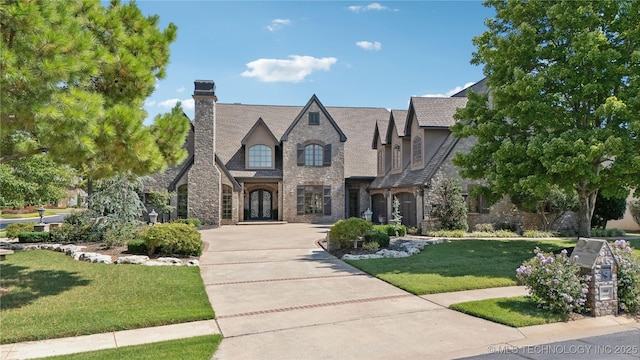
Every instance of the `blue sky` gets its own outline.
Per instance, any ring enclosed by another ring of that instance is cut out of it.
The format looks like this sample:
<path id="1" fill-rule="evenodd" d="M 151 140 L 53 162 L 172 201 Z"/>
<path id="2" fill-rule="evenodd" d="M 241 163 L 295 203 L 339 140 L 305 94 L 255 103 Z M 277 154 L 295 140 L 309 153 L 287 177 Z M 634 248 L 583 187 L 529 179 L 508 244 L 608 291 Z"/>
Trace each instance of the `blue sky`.
<path id="1" fill-rule="evenodd" d="M 151 0 L 137 2 L 143 13 L 159 15 L 161 29 L 171 22 L 178 26 L 178 38 L 171 46 L 171 56 L 166 78 L 158 82 L 156 90 L 144 105 L 150 117 L 169 110 L 177 100 L 182 101 L 186 114 L 193 118 L 193 83 L 195 79 L 215 80 L 218 101 L 224 103 L 287 105 L 304 105 L 314 93 L 325 106 L 381 107 L 406 110 L 411 96 L 447 96 L 483 78 L 482 67 L 469 64 L 474 47 L 471 39 L 485 31 L 484 20 L 494 15 L 493 9 L 483 7 L 480 1 L 397 1 L 381 2 L 365 1 L 171 1 Z"/>

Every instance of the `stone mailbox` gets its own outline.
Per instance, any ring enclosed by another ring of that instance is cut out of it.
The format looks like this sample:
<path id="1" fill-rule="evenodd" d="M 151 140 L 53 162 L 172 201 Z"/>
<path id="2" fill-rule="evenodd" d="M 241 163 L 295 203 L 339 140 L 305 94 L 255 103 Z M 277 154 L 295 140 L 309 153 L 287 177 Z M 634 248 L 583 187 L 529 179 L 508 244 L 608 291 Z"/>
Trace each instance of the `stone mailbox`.
<path id="1" fill-rule="evenodd" d="M 587 295 L 587 306 L 594 316 L 617 315 L 618 311 L 617 284 L 617 263 L 609 245 L 607 241 L 599 239 L 581 238 L 578 241 L 570 257 L 581 267 L 583 274 L 592 276 L 589 286 L 589 291 Z"/>

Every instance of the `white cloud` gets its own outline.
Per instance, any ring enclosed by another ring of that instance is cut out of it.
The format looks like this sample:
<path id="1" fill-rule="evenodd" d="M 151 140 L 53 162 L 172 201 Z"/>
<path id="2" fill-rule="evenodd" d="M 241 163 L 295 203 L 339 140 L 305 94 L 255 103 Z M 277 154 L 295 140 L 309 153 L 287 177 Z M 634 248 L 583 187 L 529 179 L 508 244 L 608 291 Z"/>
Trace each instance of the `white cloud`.
<path id="1" fill-rule="evenodd" d="M 362 41 L 358 41 L 360 42 L 356 42 L 356 45 L 361 48 L 367 50 L 373 50 L 377 51 L 381 50 L 381 43 L 376 41 L 377 42 Z"/>
<path id="2" fill-rule="evenodd" d="M 194 100 L 192 99 L 185 99 L 171 98 L 173 99 L 168 99 L 157 103 L 157 106 L 163 108 L 170 109 L 174 107 L 178 101 L 180 101 L 182 105 L 183 109 L 193 109 L 194 107 Z"/>
<path id="3" fill-rule="evenodd" d="M 443 94 L 441 93 L 420 95 L 423 97 L 449 97 L 461 91 L 474 84 L 476 83 L 474 82 L 468 82 L 462 86 L 458 86 L 448 91 Z"/>
<path id="4" fill-rule="evenodd" d="M 292 24 L 290 23 L 292 22 L 288 19 L 274 19 L 271 24 L 267 26 L 267 29 L 272 32 L 278 30 L 284 26 Z"/>
<path id="5" fill-rule="evenodd" d="M 157 101 L 148 99 L 146 101 L 145 99 L 144 106 L 149 107 L 155 106 L 156 102 Z"/>
<path id="6" fill-rule="evenodd" d="M 246 64 L 250 70 L 244 71 L 241 75 L 245 77 L 254 77 L 263 82 L 299 82 L 314 71 L 319 70 L 328 71 L 332 65 L 336 63 L 337 59 L 333 57 L 319 58 L 315 58 L 311 56 L 290 55 L 288 59 L 259 59 Z"/>
<path id="7" fill-rule="evenodd" d="M 351 6 L 347 7 L 348 10 L 354 12 L 360 12 L 376 10 L 376 11 L 387 10 L 388 8 L 378 3 L 372 3 L 368 5 L 361 5 Z"/>
<path id="8" fill-rule="evenodd" d="M 183 86 L 181 87 L 175 90 L 177 91 L 175 92 L 182 93 L 185 91 L 185 87 Z"/>

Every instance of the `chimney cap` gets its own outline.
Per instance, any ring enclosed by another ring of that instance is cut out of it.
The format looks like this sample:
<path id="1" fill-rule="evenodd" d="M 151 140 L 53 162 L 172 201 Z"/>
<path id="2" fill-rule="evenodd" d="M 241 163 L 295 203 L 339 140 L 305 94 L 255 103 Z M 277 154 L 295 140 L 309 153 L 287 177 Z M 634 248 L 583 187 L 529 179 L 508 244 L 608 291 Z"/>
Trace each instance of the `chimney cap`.
<path id="1" fill-rule="evenodd" d="M 215 96 L 215 84 L 213 80 L 197 80 L 194 83 L 195 87 L 193 96 Z"/>

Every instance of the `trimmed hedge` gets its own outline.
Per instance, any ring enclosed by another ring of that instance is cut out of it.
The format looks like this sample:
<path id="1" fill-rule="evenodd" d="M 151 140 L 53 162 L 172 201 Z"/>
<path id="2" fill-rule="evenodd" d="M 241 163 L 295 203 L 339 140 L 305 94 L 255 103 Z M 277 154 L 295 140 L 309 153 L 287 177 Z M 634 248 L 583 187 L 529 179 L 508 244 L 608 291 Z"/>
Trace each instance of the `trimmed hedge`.
<path id="1" fill-rule="evenodd" d="M 49 232 L 23 232 L 18 235 L 19 244 L 20 243 L 34 243 L 49 242 L 50 240 L 50 236 Z"/>
<path id="2" fill-rule="evenodd" d="M 378 225 L 374 226 L 374 229 L 379 232 L 383 232 L 390 236 L 396 236 L 395 228 L 393 224 L 388 224 L 384 225 Z M 398 236 L 405 236 L 407 232 L 407 229 L 405 225 L 399 225 L 398 228 Z"/>
<path id="3" fill-rule="evenodd" d="M 201 256 L 203 247 L 200 233 L 192 226 L 186 224 L 176 223 L 163 223 L 146 228 L 139 233 L 139 237 L 144 243 L 148 250 L 148 255 L 158 254 L 167 255 Z"/>
<path id="4" fill-rule="evenodd" d="M 369 231 L 373 229 L 373 225 L 369 222 L 363 219 L 355 217 L 352 217 L 345 220 L 340 220 L 333 225 L 330 230 L 330 235 L 332 240 L 338 243 L 342 246 L 350 246 L 352 241 L 357 239 Z"/>
<path id="5" fill-rule="evenodd" d="M 30 222 L 25 222 L 27 223 L 14 223 L 10 224 L 5 228 L 6 230 L 6 234 L 8 238 L 18 238 L 19 233 L 28 232 L 33 232 L 34 230 L 34 223 Z"/>

